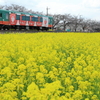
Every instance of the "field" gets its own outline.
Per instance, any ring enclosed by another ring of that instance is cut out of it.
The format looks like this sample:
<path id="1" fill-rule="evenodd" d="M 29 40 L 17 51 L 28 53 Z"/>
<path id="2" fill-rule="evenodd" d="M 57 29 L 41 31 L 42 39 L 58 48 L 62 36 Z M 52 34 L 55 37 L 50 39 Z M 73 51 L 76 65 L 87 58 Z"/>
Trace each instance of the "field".
<path id="1" fill-rule="evenodd" d="M 100 33 L 36 33 L 32 34 L 32 33 L 27 34 L 23 33 L 20 34 L 18 33 L 14 34 L 0 34 L 0 100 L 100 100 Z"/>

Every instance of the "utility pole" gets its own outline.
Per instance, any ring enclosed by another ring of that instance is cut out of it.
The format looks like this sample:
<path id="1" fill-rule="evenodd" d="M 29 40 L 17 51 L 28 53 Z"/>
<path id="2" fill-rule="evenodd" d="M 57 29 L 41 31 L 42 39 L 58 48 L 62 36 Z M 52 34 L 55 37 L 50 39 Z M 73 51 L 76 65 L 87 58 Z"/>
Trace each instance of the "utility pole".
<path id="1" fill-rule="evenodd" d="M 47 7 L 46 9 L 47 11 L 47 17 L 48 15 L 48 10 L 51 9 Z"/>

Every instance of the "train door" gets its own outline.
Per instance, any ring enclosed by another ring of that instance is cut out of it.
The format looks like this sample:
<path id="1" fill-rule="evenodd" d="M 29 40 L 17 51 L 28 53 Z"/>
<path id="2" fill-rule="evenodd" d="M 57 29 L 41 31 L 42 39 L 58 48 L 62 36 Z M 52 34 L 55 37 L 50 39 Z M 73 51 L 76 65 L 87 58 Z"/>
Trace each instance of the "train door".
<path id="1" fill-rule="evenodd" d="M 38 19 L 37 23 L 36 21 L 36 26 L 40 26 L 38 27 L 42 26 L 43 19 L 41 18 L 43 17 L 37 17 Z"/>
<path id="2" fill-rule="evenodd" d="M 26 26 L 26 15 L 22 14 L 21 16 L 20 23 L 21 26 Z"/>
<path id="3" fill-rule="evenodd" d="M 9 12 L 4 12 L 2 13 L 3 19 L 2 18 L 3 21 L 3 25 L 9 25 Z"/>
<path id="4" fill-rule="evenodd" d="M 6 29 L 9 24 L 9 12 L 5 11 L 0 11 L 0 29 L 3 29 L 1 28 Z"/>
<path id="5" fill-rule="evenodd" d="M 30 16 L 30 21 L 28 21 L 29 26 L 34 26 L 34 22 L 35 24 L 34 20 L 34 16 Z"/>

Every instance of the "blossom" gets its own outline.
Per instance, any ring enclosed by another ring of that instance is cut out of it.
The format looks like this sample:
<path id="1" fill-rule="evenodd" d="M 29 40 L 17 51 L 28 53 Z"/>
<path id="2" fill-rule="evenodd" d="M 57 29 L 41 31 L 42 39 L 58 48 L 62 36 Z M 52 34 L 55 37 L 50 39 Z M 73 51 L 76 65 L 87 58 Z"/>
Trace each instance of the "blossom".
<path id="1" fill-rule="evenodd" d="M 75 100 L 81 100 L 82 98 L 82 92 L 80 90 L 76 90 L 74 93 L 72 98 Z"/>

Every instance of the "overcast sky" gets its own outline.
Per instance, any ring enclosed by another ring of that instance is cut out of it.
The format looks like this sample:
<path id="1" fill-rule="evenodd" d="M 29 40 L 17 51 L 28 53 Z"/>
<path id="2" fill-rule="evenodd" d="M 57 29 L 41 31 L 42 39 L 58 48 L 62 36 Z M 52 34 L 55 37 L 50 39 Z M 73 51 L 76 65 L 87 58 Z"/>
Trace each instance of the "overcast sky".
<path id="1" fill-rule="evenodd" d="M 0 5 L 6 5 L 15 4 L 23 6 L 28 9 L 32 9 L 33 11 L 37 11 L 41 12 L 46 13 L 46 8 L 48 7 L 51 8 L 47 11 L 51 14 L 65 14 L 78 15 L 82 15 L 82 17 L 89 19 L 97 20 L 100 21 L 100 0 L 0 0 Z"/>

